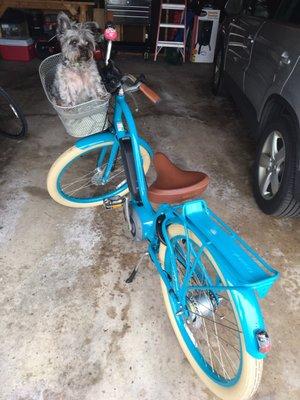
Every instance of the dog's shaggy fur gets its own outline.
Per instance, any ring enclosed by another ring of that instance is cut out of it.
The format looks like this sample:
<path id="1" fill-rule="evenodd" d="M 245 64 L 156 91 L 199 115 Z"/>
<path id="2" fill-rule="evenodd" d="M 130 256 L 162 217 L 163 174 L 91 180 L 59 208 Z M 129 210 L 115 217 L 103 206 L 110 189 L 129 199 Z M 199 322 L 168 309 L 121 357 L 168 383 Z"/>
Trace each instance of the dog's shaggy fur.
<path id="1" fill-rule="evenodd" d="M 66 14 L 61 12 L 58 16 L 57 34 L 61 45 L 62 55 L 62 60 L 57 66 L 52 89 L 53 98 L 57 105 L 68 107 L 74 106 L 97 98 L 102 99 L 106 98 L 108 94 L 103 84 L 93 57 L 93 51 L 95 48 L 95 42 L 93 34 L 89 29 L 92 23 L 78 24 L 71 22 Z"/>

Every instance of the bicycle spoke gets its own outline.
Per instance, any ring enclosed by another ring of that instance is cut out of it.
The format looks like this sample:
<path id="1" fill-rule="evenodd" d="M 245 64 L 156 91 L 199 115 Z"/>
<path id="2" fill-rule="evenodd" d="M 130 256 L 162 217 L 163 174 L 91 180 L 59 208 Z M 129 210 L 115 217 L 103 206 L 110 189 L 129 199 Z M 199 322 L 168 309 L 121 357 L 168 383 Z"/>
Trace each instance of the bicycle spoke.
<path id="1" fill-rule="evenodd" d="M 225 375 L 226 372 L 224 366 L 222 355 L 220 347 L 220 344 L 218 334 L 217 325 L 215 319 L 215 314 L 213 311 L 212 317 L 213 315 L 214 325 L 215 335 L 217 339 L 217 344 L 219 352 L 220 360 L 221 362 L 224 375 Z"/>
<path id="2" fill-rule="evenodd" d="M 209 335 L 205 320 L 203 320 L 203 333 L 200 328 L 198 331 L 207 344 L 208 350 L 209 355 L 210 365 L 213 371 L 217 373 L 212 357 L 212 354 L 216 358 L 223 371 L 223 375 L 228 377 L 230 380 L 230 376 L 228 372 L 225 367 L 221 349 L 229 361 L 228 363 L 233 373 L 237 372 L 237 366 L 232 359 L 229 354 L 227 350 L 224 346 L 220 341 L 222 341 L 234 349 L 236 353 L 240 354 L 240 351 L 231 344 L 221 337 L 215 332 L 210 331 Z M 209 338 L 210 334 L 217 338 L 218 342 L 217 344 L 219 352 L 219 357 L 216 352 L 211 345 Z"/>
<path id="3" fill-rule="evenodd" d="M 216 354 L 216 353 L 212 347 L 210 345 L 211 351 L 213 354 L 215 358 L 219 363 L 222 367 L 222 360 L 221 362 L 219 358 Z M 229 380 L 230 378 L 230 377 L 225 370 L 225 374 L 227 374 L 228 378 Z M 202 333 L 200 330 L 199 332 L 202 334 Z M 217 372 L 218 376 L 221 376 L 218 374 Z"/>
<path id="4" fill-rule="evenodd" d="M 234 363 L 226 349 L 222 343 L 220 343 L 220 345 L 222 348 L 226 356 L 229 361 L 229 363 L 228 363 L 231 368 L 233 373 L 237 370 L 237 366 Z"/>
<path id="5" fill-rule="evenodd" d="M 121 173 L 125 171 L 122 170 L 121 171 L 111 177 L 110 178 L 108 181 L 109 182 L 117 176 L 121 174 Z M 120 167 L 119 171 L 121 169 Z"/>
<path id="6" fill-rule="evenodd" d="M 209 354 L 210 359 L 211 363 L 212 364 L 210 364 L 213 371 L 214 371 L 214 367 L 212 359 L 212 355 L 210 343 L 209 342 L 207 329 L 205 321 L 203 319 L 203 325 L 205 329 L 206 340 L 208 344 Z"/>
<path id="7" fill-rule="evenodd" d="M 217 312 L 213 312 L 215 313 L 213 314 L 222 320 L 226 321 L 232 324 L 237 327 L 237 324 L 231 321 L 224 316 L 219 315 Z M 202 307 L 203 307 L 209 310 L 209 308 L 203 304 L 202 303 Z"/>
<path id="8" fill-rule="evenodd" d="M 107 177 L 107 181 L 103 183 L 103 178 L 107 170 L 109 164 L 109 160 L 111 156 L 111 148 L 106 152 L 105 156 L 100 165 L 98 165 L 99 159 L 100 161 L 101 148 L 94 149 L 90 152 L 80 155 L 66 170 L 60 180 L 60 189 L 66 196 L 75 197 L 78 199 L 84 199 L 97 197 L 101 196 L 101 193 L 110 193 L 120 188 L 119 184 L 122 182 L 126 183 L 126 179 L 121 157 L 119 155 L 112 163 L 111 168 Z"/>
<path id="9" fill-rule="evenodd" d="M 88 176 L 89 176 L 95 173 L 96 171 L 97 170 L 93 170 L 72 182 L 63 186 L 62 185 L 62 189 L 66 189 L 71 186 L 83 180 Z"/>
<path id="10" fill-rule="evenodd" d="M 235 329 L 227 325 L 223 324 L 219 322 L 216 322 L 216 324 L 217 324 L 231 330 L 239 333 L 243 333 L 243 332 L 237 329 Z M 205 319 L 211 322 L 215 322 L 213 320 L 207 317 L 200 314 L 196 313 L 191 310 L 188 311 L 190 312 L 194 315 Z"/>
<path id="11" fill-rule="evenodd" d="M 91 184 L 89 181 L 86 185 L 82 185 L 82 186 L 76 189 L 75 189 L 69 193 L 69 195 L 73 195 L 74 193 L 78 192 L 78 191 L 91 186 Z"/>
<path id="12" fill-rule="evenodd" d="M 209 365 L 213 373 L 220 379 L 231 380 L 238 371 L 241 358 L 240 343 L 240 334 L 243 334 L 236 321 L 228 291 L 224 290 L 214 292 L 213 286 L 222 286 L 223 284 L 211 260 L 207 255 L 207 251 L 201 243 L 197 244 L 188 236 L 178 237 L 173 239 L 174 251 L 176 262 L 178 278 L 180 283 L 179 289 L 181 298 L 186 297 L 186 302 L 189 313 L 187 328 L 193 337 L 196 345 L 203 357 L 207 365 Z M 212 289 L 201 289 L 201 286 L 208 288 L 212 286 Z M 184 322 L 187 317 L 183 315 L 182 318 Z M 189 289 L 184 294 L 185 287 Z"/>
<path id="13" fill-rule="evenodd" d="M 219 340 L 223 341 L 224 342 L 229 346 L 234 349 L 237 353 L 240 353 L 240 350 L 238 349 L 230 343 L 224 339 L 225 338 L 219 336 Z M 214 335 L 216 334 L 212 332 L 213 336 Z"/>

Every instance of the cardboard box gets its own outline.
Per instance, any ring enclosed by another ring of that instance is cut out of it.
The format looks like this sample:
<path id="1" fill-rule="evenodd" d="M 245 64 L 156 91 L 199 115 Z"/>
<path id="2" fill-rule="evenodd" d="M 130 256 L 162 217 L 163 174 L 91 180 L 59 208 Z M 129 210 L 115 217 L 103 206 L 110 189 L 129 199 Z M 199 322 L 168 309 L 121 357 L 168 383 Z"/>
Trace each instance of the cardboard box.
<path id="1" fill-rule="evenodd" d="M 31 38 L 25 39 L 12 39 L 0 38 L 0 54 L 4 60 L 15 61 L 29 61 L 35 57 L 35 52 L 34 43 Z"/>
<path id="2" fill-rule="evenodd" d="M 211 63 L 214 61 L 214 57 L 220 16 L 220 10 L 216 10 L 208 8 L 203 8 L 200 16 L 196 16 L 194 19 L 193 31 L 192 36 L 192 42 L 191 61 L 198 63 Z"/>

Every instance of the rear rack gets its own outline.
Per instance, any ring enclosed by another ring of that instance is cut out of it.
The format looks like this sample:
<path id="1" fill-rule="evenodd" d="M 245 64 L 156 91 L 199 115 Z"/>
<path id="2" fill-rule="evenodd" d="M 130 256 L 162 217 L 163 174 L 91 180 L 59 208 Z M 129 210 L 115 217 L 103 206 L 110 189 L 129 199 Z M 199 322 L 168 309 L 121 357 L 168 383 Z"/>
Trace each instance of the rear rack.
<path id="1" fill-rule="evenodd" d="M 265 297 L 272 286 L 279 277 L 279 273 L 275 270 L 264 260 L 241 238 L 223 221 L 209 209 L 204 200 L 194 200 L 177 207 L 176 214 L 186 229 L 193 228 L 202 242 L 202 245 L 209 250 L 219 253 L 226 262 L 222 264 L 224 276 L 230 277 L 226 290 L 241 290 L 245 288 L 250 288 L 256 290 L 260 298 Z M 215 287 L 220 290 L 226 287 Z"/>

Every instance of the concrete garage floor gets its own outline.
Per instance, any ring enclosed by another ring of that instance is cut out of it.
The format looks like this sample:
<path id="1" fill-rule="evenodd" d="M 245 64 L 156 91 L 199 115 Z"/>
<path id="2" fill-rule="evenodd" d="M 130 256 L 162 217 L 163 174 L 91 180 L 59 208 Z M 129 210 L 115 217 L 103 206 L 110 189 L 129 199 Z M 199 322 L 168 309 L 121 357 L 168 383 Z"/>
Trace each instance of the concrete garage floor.
<path id="1" fill-rule="evenodd" d="M 59 120 L 47 102 L 37 75 L 38 61 L 28 64 L 0 63 L 0 82 L 23 106 L 29 122 L 29 137 L 23 141 L 10 141 L 0 137 L 1 228 L 0 233 L 1 256 L 0 327 L 0 399 L 19 400 L 121 400 L 167 400 L 171 399 L 210 400 L 215 398 L 196 377 L 178 345 L 165 312 L 157 274 L 148 261 L 131 286 L 124 282 L 132 267 L 137 264 L 145 245 L 131 242 L 121 211 L 105 212 L 102 208 L 77 210 L 58 205 L 49 198 L 45 186 L 47 171 L 52 163 L 73 141 L 65 132 Z M 209 174 L 212 180 L 204 197 L 213 210 L 223 218 L 272 264 L 281 271 L 281 278 L 262 305 L 273 342 L 273 349 L 265 364 L 263 379 L 256 400 L 283 400 L 300 398 L 299 367 L 299 306 L 300 220 L 277 220 L 264 215 L 257 209 L 251 193 L 250 171 L 255 145 L 245 137 L 246 127 L 230 101 L 216 99 L 209 93 L 209 67 L 199 65 L 171 66 L 164 63 L 143 62 L 140 58 L 120 58 L 119 63 L 124 71 L 138 74 L 144 71 L 152 86 L 162 96 L 162 103 L 157 108 L 138 96 L 141 111 L 137 116 L 137 126 L 153 147 L 164 151 L 183 168 L 200 169 Z"/>

